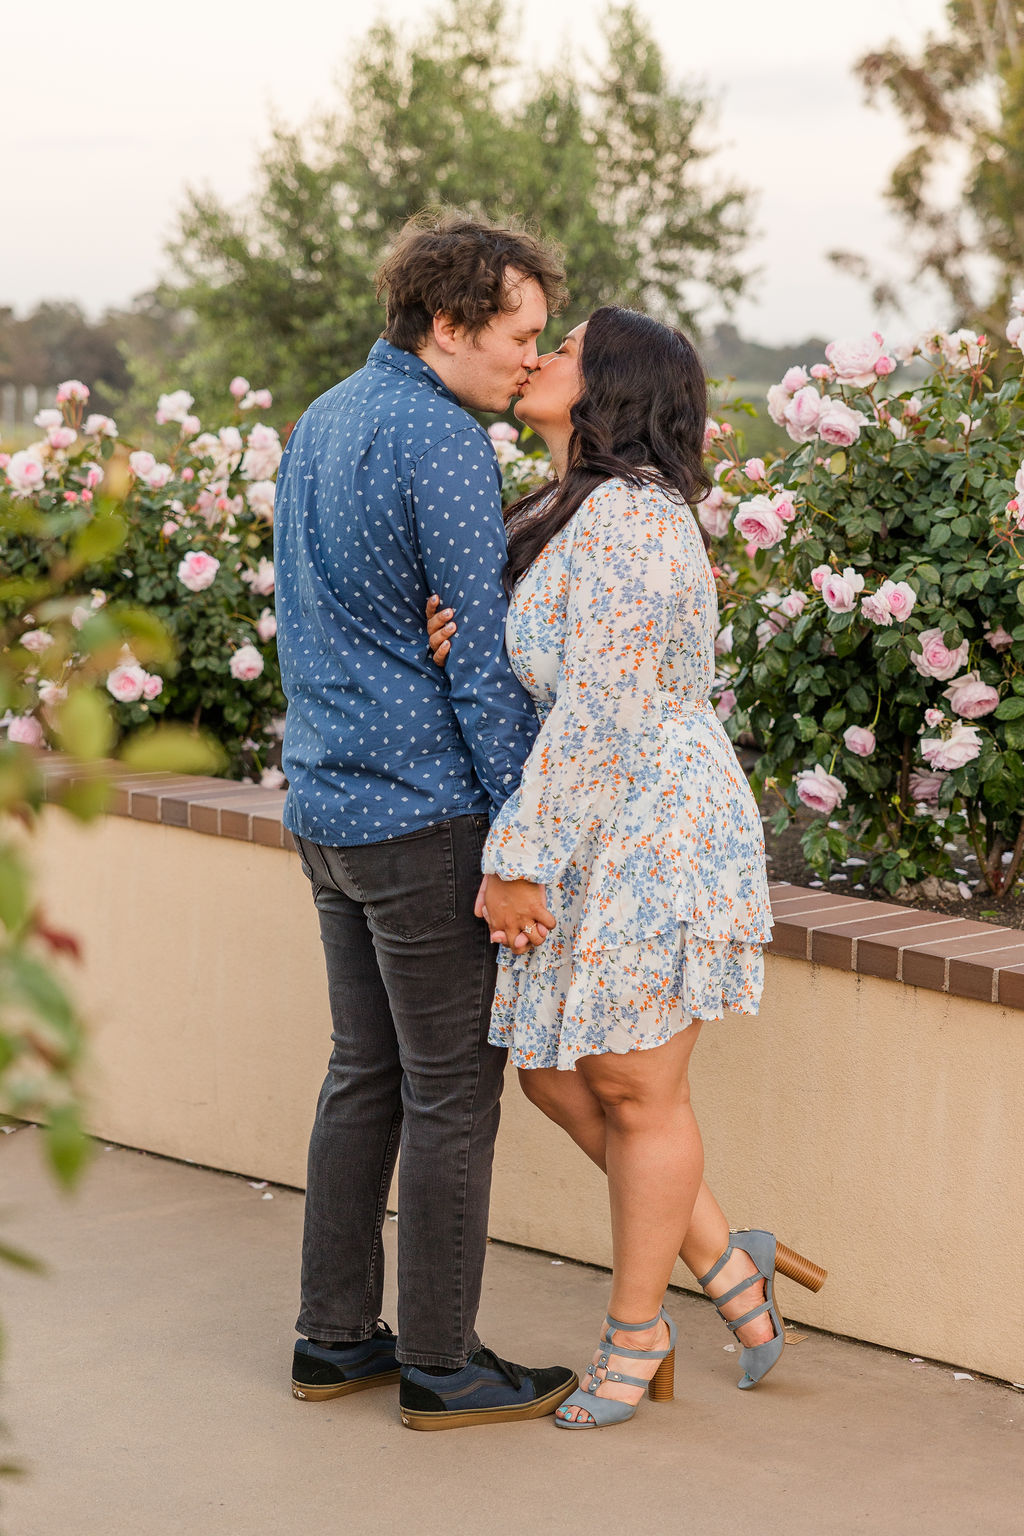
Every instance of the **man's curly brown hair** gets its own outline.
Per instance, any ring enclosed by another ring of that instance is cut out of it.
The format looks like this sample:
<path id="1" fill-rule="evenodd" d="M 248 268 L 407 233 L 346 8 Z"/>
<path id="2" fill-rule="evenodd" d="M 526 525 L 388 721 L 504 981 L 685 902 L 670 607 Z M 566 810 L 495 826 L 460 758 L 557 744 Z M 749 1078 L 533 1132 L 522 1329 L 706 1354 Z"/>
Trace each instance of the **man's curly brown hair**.
<path id="1" fill-rule="evenodd" d="M 382 337 L 395 347 L 416 353 L 430 335 L 434 316 L 443 312 L 472 337 L 477 335 L 500 313 L 513 313 L 518 306 L 516 290 L 518 279 L 533 279 L 541 286 L 549 313 L 558 313 L 568 300 L 564 268 L 556 248 L 521 228 L 483 224 L 452 210 L 428 211 L 411 218 L 396 237 L 376 275 L 377 297 L 386 300 L 386 325 Z M 506 280 L 510 270 L 516 281 Z"/>

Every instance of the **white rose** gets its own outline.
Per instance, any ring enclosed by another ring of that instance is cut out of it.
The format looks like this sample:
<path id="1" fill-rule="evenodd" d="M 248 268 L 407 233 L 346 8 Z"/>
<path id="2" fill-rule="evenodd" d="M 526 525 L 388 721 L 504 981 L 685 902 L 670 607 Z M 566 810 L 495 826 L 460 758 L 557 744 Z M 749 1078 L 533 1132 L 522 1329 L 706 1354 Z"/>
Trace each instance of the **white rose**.
<path id="1" fill-rule="evenodd" d="M 45 472 L 41 453 L 36 449 L 26 449 L 12 455 L 6 467 L 6 473 L 11 490 L 18 496 L 25 496 L 38 489 L 44 484 Z"/>
<path id="2" fill-rule="evenodd" d="M 230 659 L 229 666 L 230 673 L 236 680 L 244 682 L 252 681 L 261 675 L 264 669 L 264 659 L 258 650 L 252 645 L 244 645 L 234 651 Z"/>
<path id="3" fill-rule="evenodd" d="M 277 430 L 260 422 L 253 427 L 246 440 L 246 451 L 242 460 L 241 471 L 245 478 L 251 480 L 263 480 L 272 478 L 276 473 L 280 463 L 283 451 Z"/>
<path id="4" fill-rule="evenodd" d="M 158 400 L 156 419 L 158 424 L 163 424 L 169 422 L 183 422 L 186 418 L 194 401 L 193 395 L 183 389 L 174 392 L 161 395 Z"/>
<path id="5" fill-rule="evenodd" d="M 250 510 L 255 516 L 265 518 L 268 522 L 273 520 L 275 485 L 272 480 L 257 480 L 249 484 L 246 491 L 246 498 Z"/>

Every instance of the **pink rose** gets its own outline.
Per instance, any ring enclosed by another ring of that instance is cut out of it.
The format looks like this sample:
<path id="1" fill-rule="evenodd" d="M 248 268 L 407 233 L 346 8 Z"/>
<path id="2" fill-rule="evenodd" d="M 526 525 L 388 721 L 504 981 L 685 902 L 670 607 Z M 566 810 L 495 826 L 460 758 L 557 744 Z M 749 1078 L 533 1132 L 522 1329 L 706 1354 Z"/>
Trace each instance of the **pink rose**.
<path id="1" fill-rule="evenodd" d="M 736 695 L 733 689 L 727 688 L 720 695 L 715 705 L 715 712 L 719 719 L 723 721 L 728 720 L 736 708 Z"/>
<path id="2" fill-rule="evenodd" d="M 286 776 L 280 767 L 267 767 L 262 771 L 260 779 L 260 787 L 264 789 L 277 790 L 282 788 L 286 782 Z"/>
<path id="3" fill-rule="evenodd" d="M 488 429 L 488 435 L 492 441 L 501 441 L 516 443 L 519 437 L 519 431 L 510 424 L 503 421 L 499 421 L 492 424 Z"/>
<path id="4" fill-rule="evenodd" d="M 67 687 L 60 685 L 49 679 L 39 681 L 38 689 L 40 704 L 47 709 L 51 709 L 66 701 L 68 694 Z"/>
<path id="5" fill-rule="evenodd" d="M 15 495 L 24 496 L 40 488 L 45 483 L 45 470 L 39 453 L 31 448 L 13 453 L 6 467 L 6 473 L 11 490 Z"/>
<path id="6" fill-rule="evenodd" d="M 1024 314 L 1024 289 L 1011 295 L 1011 307 L 1017 314 Z"/>
<path id="7" fill-rule="evenodd" d="M 772 508 L 783 521 L 787 523 L 792 522 L 796 516 L 796 506 L 794 492 L 784 491 L 775 495 L 771 501 Z"/>
<path id="8" fill-rule="evenodd" d="M 253 392 L 253 404 L 256 409 L 270 409 L 273 399 L 272 393 L 269 389 L 263 388 Z"/>
<path id="9" fill-rule="evenodd" d="M 174 519 L 168 519 L 161 525 L 161 534 L 165 539 L 173 536 L 179 529 L 179 525 Z"/>
<path id="10" fill-rule="evenodd" d="M 944 773 L 925 770 L 913 770 L 910 775 L 909 786 L 911 797 L 916 803 L 933 807 L 937 806 L 941 787 L 945 777 Z"/>
<path id="11" fill-rule="evenodd" d="M 817 431 L 822 440 L 834 446 L 847 447 L 859 439 L 861 429 L 868 419 L 862 412 L 854 410 L 842 401 L 830 399 L 820 416 L 817 425 Z"/>
<path id="12" fill-rule="evenodd" d="M 785 532 L 785 522 L 773 507 L 769 498 L 762 494 L 741 503 L 732 522 L 743 539 L 760 548 L 769 548 L 779 543 Z"/>
<path id="13" fill-rule="evenodd" d="M 264 669 L 264 660 L 258 649 L 247 643 L 233 652 L 229 664 L 231 675 L 237 680 L 243 682 L 253 681 L 261 675 Z"/>
<path id="14" fill-rule="evenodd" d="M 104 470 L 98 463 L 88 462 L 81 465 L 80 469 L 84 476 L 84 483 L 88 489 L 93 489 L 103 480 Z"/>
<path id="15" fill-rule="evenodd" d="M 280 463 L 283 451 L 277 430 L 260 422 L 253 427 L 246 440 L 246 450 L 241 463 L 241 473 L 248 480 L 264 480 L 272 478 L 276 473 Z"/>
<path id="16" fill-rule="evenodd" d="M 966 640 L 953 650 L 948 649 L 942 639 L 941 629 L 931 628 L 921 632 L 918 637 L 923 650 L 919 653 L 912 653 L 911 660 L 921 676 L 947 681 L 958 673 L 967 661 L 970 646 Z"/>
<path id="17" fill-rule="evenodd" d="M 118 429 L 113 419 L 105 415 L 97 413 L 87 417 L 84 424 L 83 431 L 86 435 L 114 438 L 118 437 Z"/>
<path id="18" fill-rule="evenodd" d="M 235 376 L 229 384 L 229 391 L 236 400 L 240 400 L 249 390 L 250 386 L 248 380 L 241 376 Z"/>
<path id="19" fill-rule="evenodd" d="M 148 674 L 137 664 L 119 666 L 109 673 L 106 683 L 107 689 L 118 702 L 126 704 L 138 702 L 143 696 Z"/>
<path id="20" fill-rule="evenodd" d="M 270 480 L 259 480 L 249 483 L 246 492 L 246 498 L 250 510 L 255 516 L 263 518 L 269 522 L 273 522 L 273 516 L 275 493 L 275 483 Z"/>
<path id="21" fill-rule="evenodd" d="M 193 395 L 185 390 L 179 390 L 172 393 L 163 394 L 159 397 L 156 418 L 157 424 L 164 424 L 170 422 L 181 423 L 186 420 L 194 401 Z"/>
<path id="22" fill-rule="evenodd" d="M 1024 315 L 1017 314 L 1011 319 L 1006 328 L 1006 338 L 1011 345 L 1017 346 L 1024 350 Z"/>
<path id="23" fill-rule="evenodd" d="M 917 396 L 912 396 L 903 403 L 903 416 L 905 421 L 916 421 L 920 416 L 923 406 L 922 402 Z"/>
<path id="24" fill-rule="evenodd" d="M 884 354 L 884 343 L 880 333 L 874 331 L 869 337 L 840 339 L 825 346 L 825 356 L 835 371 L 839 383 L 868 388 L 877 378 L 876 365 Z"/>
<path id="25" fill-rule="evenodd" d="M 776 425 L 784 427 L 786 420 L 786 414 L 792 397 L 781 383 L 770 387 L 766 395 L 769 416 Z"/>
<path id="26" fill-rule="evenodd" d="M 999 653 L 1007 649 L 1013 644 L 1012 635 L 1007 632 L 1001 624 L 994 631 L 986 626 L 985 637 L 990 646 Z"/>
<path id="27" fill-rule="evenodd" d="M 779 605 L 780 610 L 789 618 L 796 618 L 801 614 L 808 600 L 807 594 L 799 590 L 791 590 L 783 596 Z"/>
<path id="28" fill-rule="evenodd" d="M 33 418 L 33 424 L 41 430 L 46 432 L 64 425 L 63 413 L 59 410 L 52 408 L 43 408 Z"/>
<path id="29" fill-rule="evenodd" d="M 930 707 L 924 711 L 924 718 L 926 726 L 930 728 L 934 728 L 941 725 L 946 718 L 942 710 L 934 707 Z"/>
<path id="30" fill-rule="evenodd" d="M 781 382 L 782 386 L 791 397 L 809 383 L 809 377 L 807 372 L 802 366 L 796 365 L 789 368 L 784 375 Z"/>
<path id="31" fill-rule="evenodd" d="M 722 627 L 715 638 L 714 651 L 716 656 L 723 656 L 731 653 L 733 648 L 733 627 L 731 623 Z"/>
<path id="32" fill-rule="evenodd" d="M 41 629 L 33 629 L 23 634 L 20 639 L 21 646 L 26 650 L 35 654 L 39 654 L 53 646 L 53 636 Z"/>
<path id="33" fill-rule="evenodd" d="M 890 580 L 885 580 L 878 589 L 877 598 L 885 604 L 892 617 L 899 623 L 906 622 L 916 603 L 916 594 L 907 582 L 894 583 Z"/>
<path id="34" fill-rule="evenodd" d="M 90 390 L 82 381 L 75 379 L 65 381 L 58 385 L 56 396 L 57 403 L 61 404 L 70 402 L 84 404 L 89 400 Z"/>
<path id="35" fill-rule="evenodd" d="M 944 696 L 949 700 L 953 712 L 962 717 L 970 719 L 979 718 L 990 713 L 999 705 L 999 694 L 996 689 L 981 682 L 978 671 L 972 671 L 953 679 L 944 691 Z"/>
<path id="36" fill-rule="evenodd" d="M 821 814 L 830 814 L 847 798 L 847 789 L 840 779 L 828 773 L 821 764 L 816 764 L 812 770 L 804 770 L 796 775 L 796 793 L 799 800 L 810 809 Z"/>
<path id="37" fill-rule="evenodd" d="M 163 679 L 158 675 L 147 673 L 143 689 L 143 696 L 146 701 L 151 701 L 160 696 L 163 689 Z"/>
<path id="38" fill-rule="evenodd" d="M 192 414 L 188 414 L 182 418 L 181 424 L 181 436 L 184 438 L 193 438 L 199 433 L 201 425 L 200 418 L 196 415 Z"/>
<path id="39" fill-rule="evenodd" d="M 981 738 L 977 728 L 956 723 L 947 737 L 926 738 L 921 741 L 921 753 L 933 769 L 944 770 L 955 770 L 976 759 L 981 751 Z"/>
<path id="40" fill-rule="evenodd" d="M 749 479 L 756 482 L 766 479 L 765 464 L 762 458 L 749 458 L 744 465 L 744 470 Z"/>
<path id="41" fill-rule="evenodd" d="M 717 422 L 710 418 L 706 420 L 703 437 L 702 448 L 703 453 L 707 454 L 712 443 L 721 436 L 721 428 Z"/>
<path id="42" fill-rule="evenodd" d="M 719 485 L 715 485 L 704 500 L 697 505 L 697 514 L 700 522 L 711 538 L 722 538 L 728 531 L 731 520 L 731 509 L 736 500 L 727 494 Z"/>
<path id="43" fill-rule="evenodd" d="M 64 451 L 71 447 L 77 438 L 77 433 L 72 427 L 62 425 L 57 427 L 50 428 L 47 433 L 47 439 L 51 448 L 57 451 Z"/>
<path id="44" fill-rule="evenodd" d="M 261 556 L 257 570 L 247 569 L 242 572 L 241 580 L 250 586 L 255 595 L 266 596 L 273 592 L 275 578 L 273 561 Z"/>
<path id="45" fill-rule="evenodd" d="M 812 440 L 817 434 L 819 420 L 826 406 L 832 403 L 820 395 L 817 389 L 809 385 L 797 391 L 790 401 L 784 415 L 784 424 L 788 434 L 793 441 L 800 443 Z"/>
<path id="46" fill-rule="evenodd" d="M 1015 488 L 1020 496 L 1024 496 L 1024 462 L 1023 460 L 1015 476 L 1014 483 Z"/>
<path id="47" fill-rule="evenodd" d="M 831 382 L 835 377 L 834 369 L 827 363 L 825 364 L 817 364 L 811 367 L 810 372 L 811 378 L 823 382 Z"/>
<path id="48" fill-rule="evenodd" d="M 822 588 L 824 580 L 833 573 L 830 566 L 822 564 L 812 569 L 810 574 L 813 587 L 820 592 Z"/>
<path id="49" fill-rule="evenodd" d="M 165 463 L 155 463 L 150 471 L 141 477 L 149 489 L 154 490 L 163 489 L 172 477 L 173 472 L 171 466 Z"/>
<path id="50" fill-rule="evenodd" d="M 256 630 L 261 643 L 266 643 L 275 637 L 277 632 L 277 621 L 274 611 L 266 606 L 262 611 L 256 623 Z"/>
<path id="51" fill-rule="evenodd" d="M 38 749 L 43 744 L 44 736 L 42 728 L 38 720 L 32 715 L 14 716 L 7 725 L 7 740 Z"/>
<path id="52" fill-rule="evenodd" d="M 890 627 L 892 622 L 892 613 L 887 603 L 880 593 L 863 595 L 861 602 L 861 615 L 867 620 L 881 627 Z"/>
<path id="53" fill-rule="evenodd" d="M 142 478 L 149 474 L 155 467 L 157 462 L 153 454 L 144 450 L 138 450 L 129 455 L 129 465 L 132 471 L 137 477 Z"/>
<path id="54" fill-rule="evenodd" d="M 216 558 L 200 551 L 192 551 L 180 561 L 177 570 L 177 577 L 187 589 L 193 592 L 199 592 L 209 587 L 215 579 L 220 563 Z"/>
<path id="55" fill-rule="evenodd" d="M 896 362 L 892 357 L 886 356 L 882 356 L 876 362 L 874 366 L 874 372 L 879 377 L 884 377 L 888 376 L 895 371 L 896 366 Z"/>
<path id="56" fill-rule="evenodd" d="M 845 730 L 843 739 L 848 750 L 860 757 L 868 757 L 875 751 L 876 739 L 874 732 L 869 728 L 852 725 Z"/>
<path id="57" fill-rule="evenodd" d="M 864 578 L 851 567 L 846 567 L 841 575 L 832 572 L 824 578 L 820 590 L 826 606 L 833 612 L 841 613 L 850 612 L 854 608 L 857 594 L 864 588 Z"/>

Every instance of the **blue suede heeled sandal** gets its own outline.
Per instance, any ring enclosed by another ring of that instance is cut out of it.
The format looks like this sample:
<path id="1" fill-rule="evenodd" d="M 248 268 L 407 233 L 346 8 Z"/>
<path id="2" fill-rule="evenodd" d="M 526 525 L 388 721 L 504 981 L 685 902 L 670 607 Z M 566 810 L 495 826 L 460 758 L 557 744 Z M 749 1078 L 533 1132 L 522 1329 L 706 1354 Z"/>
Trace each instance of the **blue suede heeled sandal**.
<path id="1" fill-rule="evenodd" d="M 778 1242 L 771 1232 L 757 1229 L 731 1233 L 728 1247 L 712 1268 L 697 1282 L 705 1289 L 727 1263 L 735 1250 L 743 1251 L 752 1259 L 758 1274 L 747 1277 L 720 1296 L 711 1298 L 727 1327 L 734 1333 L 741 1327 L 765 1313 L 770 1317 L 775 1337 L 759 1345 L 743 1347 L 740 1359 L 743 1375 L 738 1383 L 740 1389 L 747 1390 L 755 1386 L 778 1362 L 785 1346 L 784 1326 L 774 1303 L 774 1276 L 777 1270 L 812 1291 L 819 1290 L 827 1277 L 827 1271 Z M 735 1320 L 727 1318 L 722 1310 L 723 1305 L 756 1284 L 759 1276 L 765 1281 L 765 1299 Z"/>
<path id="2" fill-rule="evenodd" d="M 639 1324 L 623 1323 L 607 1315 L 607 1329 L 600 1343 L 598 1361 L 587 1368 L 588 1379 L 585 1385 L 564 1400 L 555 1414 L 555 1424 L 566 1429 L 596 1428 L 624 1422 L 631 1418 L 639 1405 L 614 1399 L 596 1397 L 598 1389 L 604 1380 L 645 1388 L 652 1401 L 670 1401 L 674 1394 L 674 1354 L 677 1332 L 675 1323 L 662 1308 L 654 1319 Z M 652 1328 L 663 1319 L 669 1328 L 669 1344 L 666 1350 L 634 1350 L 616 1344 L 611 1336 L 616 1331 L 637 1333 Z M 648 1380 L 609 1370 L 609 1361 L 612 1354 L 635 1359 L 658 1359 L 660 1363 L 653 1377 Z M 593 1417 L 584 1420 L 563 1418 L 563 1412 L 574 1408 L 582 1408 Z M 596 1374 L 601 1368 L 606 1373 L 600 1377 Z"/>

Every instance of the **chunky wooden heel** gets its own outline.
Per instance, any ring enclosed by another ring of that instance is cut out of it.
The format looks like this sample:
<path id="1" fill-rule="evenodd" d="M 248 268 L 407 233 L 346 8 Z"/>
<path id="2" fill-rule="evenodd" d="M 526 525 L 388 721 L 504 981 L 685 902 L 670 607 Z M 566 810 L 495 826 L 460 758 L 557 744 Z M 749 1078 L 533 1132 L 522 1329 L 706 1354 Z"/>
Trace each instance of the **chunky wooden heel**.
<path id="1" fill-rule="evenodd" d="M 827 1278 L 828 1271 L 782 1244 L 777 1243 L 775 1265 L 779 1272 L 813 1292 L 819 1291 Z"/>
<path id="2" fill-rule="evenodd" d="M 674 1374 L 675 1352 L 673 1347 L 659 1366 L 654 1376 L 648 1384 L 648 1394 L 651 1401 L 662 1402 L 674 1400 Z"/>

